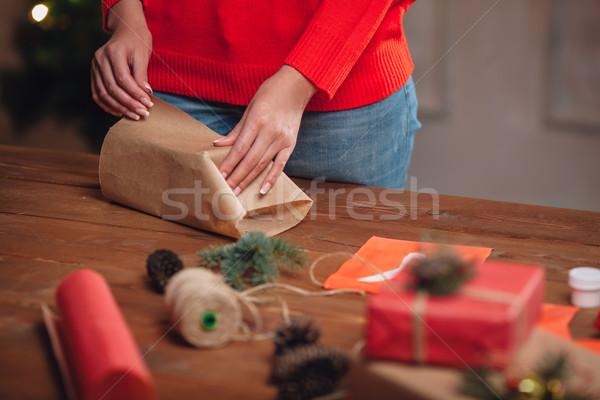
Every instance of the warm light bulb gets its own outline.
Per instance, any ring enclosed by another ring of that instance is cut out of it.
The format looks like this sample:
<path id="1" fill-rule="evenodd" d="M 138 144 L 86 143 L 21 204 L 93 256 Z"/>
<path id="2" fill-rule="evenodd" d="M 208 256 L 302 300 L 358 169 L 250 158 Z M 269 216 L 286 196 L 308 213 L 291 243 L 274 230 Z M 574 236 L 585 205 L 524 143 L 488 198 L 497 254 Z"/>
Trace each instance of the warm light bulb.
<path id="1" fill-rule="evenodd" d="M 38 4 L 33 7 L 31 11 L 31 15 L 34 21 L 39 22 L 41 22 L 47 15 L 49 10 L 47 6 L 43 4 Z"/>

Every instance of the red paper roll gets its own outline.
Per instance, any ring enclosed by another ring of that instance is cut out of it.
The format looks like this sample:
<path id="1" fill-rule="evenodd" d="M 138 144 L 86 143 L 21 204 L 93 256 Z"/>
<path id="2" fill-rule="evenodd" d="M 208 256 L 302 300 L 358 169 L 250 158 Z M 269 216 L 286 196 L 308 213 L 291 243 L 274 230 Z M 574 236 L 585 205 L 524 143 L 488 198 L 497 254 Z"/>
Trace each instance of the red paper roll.
<path id="1" fill-rule="evenodd" d="M 153 379 L 122 314 L 107 284 L 101 275 L 89 269 L 80 269 L 67 276 L 58 287 L 56 293 L 56 302 L 61 318 L 56 324 L 61 348 L 64 355 L 64 366 L 72 384 L 76 398 L 85 400 L 134 399 L 156 399 L 156 394 Z"/>

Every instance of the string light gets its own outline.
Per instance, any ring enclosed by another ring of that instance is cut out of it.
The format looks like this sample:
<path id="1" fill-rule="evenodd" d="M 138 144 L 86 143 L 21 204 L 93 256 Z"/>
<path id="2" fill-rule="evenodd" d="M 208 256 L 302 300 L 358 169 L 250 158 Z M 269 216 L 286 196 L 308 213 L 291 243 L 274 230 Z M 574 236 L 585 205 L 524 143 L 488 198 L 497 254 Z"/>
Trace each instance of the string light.
<path id="1" fill-rule="evenodd" d="M 49 9 L 46 5 L 42 4 L 36 4 L 31 10 L 31 16 L 35 22 L 40 22 L 45 19 L 48 14 L 49 10 Z"/>

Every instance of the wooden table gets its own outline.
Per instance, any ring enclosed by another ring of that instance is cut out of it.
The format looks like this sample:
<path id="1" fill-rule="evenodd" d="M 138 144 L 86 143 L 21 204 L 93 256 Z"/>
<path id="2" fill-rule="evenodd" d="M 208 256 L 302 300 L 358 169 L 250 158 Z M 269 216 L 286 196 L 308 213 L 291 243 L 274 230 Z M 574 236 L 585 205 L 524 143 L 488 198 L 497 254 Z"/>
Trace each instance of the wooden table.
<path id="1" fill-rule="evenodd" d="M 2 275 L 0 282 L 0 399 L 52 399 L 64 397 L 64 390 L 42 321 L 40 303 L 54 304 L 53 294 L 58 283 L 71 271 L 83 267 L 99 271 L 107 280 L 143 353 L 149 349 L 146 359 L 156 381 L 160 398 L 194 399 L 201 398 L 263 399 L 275 397 L 275 388 L 267 384 L 273 347 L 269 341 L 246 343 L 237 342 L 217 350 L 200 350 L 187 346 L 174 334 L 163 335 L 170 328 L 163 307 L 163 297 L 149 290 L 145 274 L 145 262 L 149 253 L 160 248 L 168 248 L 181 255 L 186 265 L 194 265 L 194 252 L 209 245 L 231 243 L 231 239 L 162 220 L 106 201 L 99 190 L 97 175 L 98 156 L 68 153 L 0 146 L 0 262 Z M 422 240 L 426 234 L 444 242 L 495 248 L 490 259 L 542 264 L 547 270 L 546 302 L 568 304 L 567 272 L 570 268 L 583 265 L 600 267 L 600 213 L 446 196 L 439 196 L 439 211 L 433 208 L 431 195 L 373 189 L 377 204 L 366 191 L 350 185 L 320 183 L 316 204 L 306 220 L 282 235 L 304 247 L 312 260 L 326 252 L 355 251 L 372 235 L 409 240 Z M 365 298 L 358 295 L 343 295 L 324 298 L 302 298 L 286 295 L 292 315 L 312 318 L 322 331 L 322 342 L 348 350 L 361 338 L 364 325 Z M 576 336 L 590 336 L 595 310 L 579 312 L 571 327 Z M 318 267 L 317 277 L 324 278 L 342 263 L 343 257 L 331 257 Z M 307 289 L 317 290 L 304 272 L 282 280 Z M 278 320 L 277 306 L 261 308 L 275 325 Z M 308 181 L 296 181 L 304 189 L 311 188 Z M 407 212 L 399 219 L 403 206 Z"/>

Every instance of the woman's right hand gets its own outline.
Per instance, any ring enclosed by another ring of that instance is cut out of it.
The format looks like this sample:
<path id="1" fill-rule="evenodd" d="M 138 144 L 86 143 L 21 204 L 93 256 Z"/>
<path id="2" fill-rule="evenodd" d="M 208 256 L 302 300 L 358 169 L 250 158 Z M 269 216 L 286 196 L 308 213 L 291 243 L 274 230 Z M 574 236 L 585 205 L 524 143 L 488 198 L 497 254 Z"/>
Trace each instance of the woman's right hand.
<path id="1" fill-rule="evenodd" d="M 120 0 L 109 11 L 107 17 L 107 27 L 113 34 L 106 44 L 96 51 L 91 68 L 91 88 L 93 100 L 105 111 L 118 117 L 125 115 L 135 120 L 148 115 L 148 111 L 153 105 L 148 94 L 153 92 L 148 84 L 147 73 L 148 64 L 152 49 L 152 38 L 147 26 L 140 0 Z"/>

